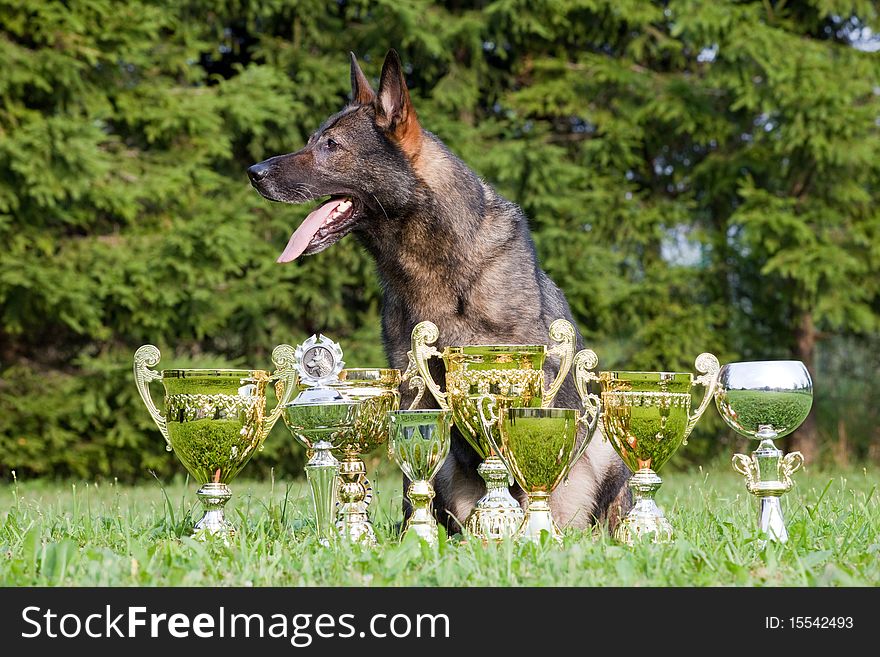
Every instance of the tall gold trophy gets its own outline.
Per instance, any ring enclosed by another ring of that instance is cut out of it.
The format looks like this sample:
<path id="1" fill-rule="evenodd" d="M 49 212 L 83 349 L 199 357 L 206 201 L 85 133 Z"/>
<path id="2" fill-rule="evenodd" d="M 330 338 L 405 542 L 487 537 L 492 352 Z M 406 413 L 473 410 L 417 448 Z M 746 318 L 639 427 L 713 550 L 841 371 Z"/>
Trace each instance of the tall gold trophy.
<path id="1" fill-rule="evenodd" d="M 433 514 L 432 503 L 435 493 L 431 482 L 448 454 L 450 446 L 451 417 L 448 410 L 395 410 L 389 413 L 392 428 L 388 452 L 410 481 L 407 493 L 413 511 L 406 522 L 403 534 L 415 534 L 430 545 L 436 545 L 438 541 L 438 526 Z"/>
<path id="2" fill-rule="evenodd" d="M 224 517 L 223 508 L 232 495 L 229 484 L 262 445 L 280 415 L 282 407 L 294 395 L 296 375 L 293 366 L 293 349 L 288 345 L 280 345 L 273 350 L 272 359 L 277 368 L 273 376 L 263 370 L 213 369 L 181 369 L 156 371 L 152 369 L 160 360 L 160 351 L 154 345 L 144 345 L 135 352 L 133 370 L 137 389 L 149 412 L 166 441 L 166 449 L 173 452 L 200 486 L 197 494 L 205 509 L 203 517 L 195 524 L 194 533 L 198 538 L 212 533 L 226 537 L 234 533 L 234 528 Z M 149 390 L 149 382 L 160 379 L 165 389 L 164 414 L 156 407 Z M 274 380 L 279 404 L 270 413 L 266 413 L 266 388 Z"/>
<path id="3" fill-rule="evenodd" d="M 590 394 L 589 384 L 597 380 L 601 387 L 602 431 L 625 463 L 634 473 L 629 482 L 634 498 L 634 507 L 618 526 L 614 535 L 617 540 L 631 546 L 637 540 L 646 539 L 656 543 L 672 542 L 673 528 L 655 502 L 654 497 L 662 482 L 657 472 L 686 440 L 713 397 L 716 388 L 719 363 L 714 355 L 706 353 L 700 355 L 694 364 L 701 375 L 697 377 L 688 372 L 655 372 L 603 371 L 597 376 L 589 370 L 590 356 L 581 351 L 575 358 L 575 382 L 582 399 L 587 399 Z M 691 413 L 691 389 L 701 384 L 705 389 L 703 398 L 695 411 Z"/>
<path id="4" fill-rule="evenodd" d="M 389 412 L 399 409 L 401 373 L 396 369 L 366 368 L 348 368 L 340 371 L 337 381 L 329 383 L 329 387 L 360 404 L 353 428 L 340 434 L 336 447 L 341 456 L 339 473 L 340 481 L 338 492 L 337 527 L 341 535 L 353 541 L 361 541 L 370 545 L 376 545 L 376 536 L 368 514 L 369 505 L 372 499 L 372 488 L 366 475 L 366 468 L 362 455 L 368 454 L 388 440 L 390 428 Z"/>
<path id="5" fill-rule="evenodd" d="M 512 407 L 545 407 L 551 404 L 571 366 L 575 348 L 575 330 L 567 320 L 560 319 L 553 322 L 549 329 L 550 339 L 557 344 L 550 348 L 545 345 L 482 345 L 446 346 L 441 353 L 434 345 L 440 336 L 437 326 L 426 320 L 413 328 L 410 357 L 425 385 L 442 409 L 451 410 L 454 422 L 464 437 L 483 461 L 477 470 L 486 483 L 487 492 L 477 503 L 463 524 L 467 533 L 483 540 L 497 540 L 517 532 L 524 518 L 523 510 L 507 489 L 512 483 L 507 469 L 484 434 L 477 401 L 481 396 L 490 395 Z M 560 359 L 559 372 L 550 386 L 546 385 L 543 367 L 548 353 Z M 432 358 L 442 359 L 445 369 L 445 391 L 436 383 L 428 367 Z"/>

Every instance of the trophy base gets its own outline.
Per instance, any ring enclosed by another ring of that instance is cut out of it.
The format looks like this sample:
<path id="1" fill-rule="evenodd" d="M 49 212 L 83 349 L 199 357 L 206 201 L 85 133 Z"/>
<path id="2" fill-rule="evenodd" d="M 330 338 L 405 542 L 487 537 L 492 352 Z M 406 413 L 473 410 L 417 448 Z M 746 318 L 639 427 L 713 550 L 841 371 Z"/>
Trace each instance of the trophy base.
<path id="1" fill-rule="evenodd" d="M 431 546 L 436 546 L 439 540 L 438 529 L 436 523 L 423 522 L 409 522 L 406 527 L 404 532 L 404 536 L 412 533 Z"/>
<path id="2" fill-rule="evenodd" d="M 339 535 L 345 540 L 356 543 L 360 543 L 372 547 L 377 545 L 377 538 L 372 524 L 367 514 L 367 506 L 362 502 L 340 504 L 339 514 L 336 526 Z"/>
<path id="3" fill-rule="evenodd" d="M 526 541 L 539 542 L 544 532 L 548 533 L 551 539 L 558 543 L 562 543 L 562 535 L 551 514 L 549 503 L 550 496 L 547 492 L 537 494 L 529 494 L 529 504 L 522 523 L 515 537 L 519 541 Z"/>
<path id="4" fill-rule="evenodd" d="M 626 545 L 632 546 L 637 542 L 645 540 L 658 544 L 664 544 L 673 542 L 673 530 L 672 526 L 652 500 L 653 510 L 644 509 L 636 513 L 636 507 L 620 523 L 614 533 L 615 540 Z"/>
<path id="5" fill-rule="evenodd" d="M 405 526 L 404 536 L 413 533 L 431 546 L 436 546 L 439 540 L 437 523 L 434 517 L 431 502 L 435 495 L 433 488 L 429 482 L 424 480 L 416 480 L 411 483 L 408 492 L 413 511 Z"/>
<path id="6" fill-rule="evenodd" d="M 205 508 L 205 512 L 201 519 L 194 525 L 192 536 L 200 540 L 206 540 L 210 536 L 219 536 L 226 540 L 234 535 L 235 529 L 233 525 L 225 519 L 223 508 L 231 497 L 231 490 L 227 484 L 209 482 L 202 485 L 196 493 Z"/>
<path id="7" fill-rule="evenodd" d="M 524 513 L 520 505 L 508 490 L 509 475 L 503 462 L 495 455 L 488 457 L 477 469 L 486 482 L 487 492 L 477 503 L 465 521 L 464 528 L 468 534 L 484 541 L 498 541 L 514 536 L 523 524 Z"/>
<path id="8" fill-rule="evenodd" d="M 781 543 L 786 543 L 788 539 L 788 533 L 785 526 L 780 497 L 775 496 L 771 497 L 760 497 L 759 525 L 760 531 L 766 535 L 768 540 Z"/>
<path id="9" fill-rule="evenodd" d="M 643 469 L 635 473 L 631 478 L 629 484 L 632 490 L 635 501 L 633 508 L 622 520 L 614 532 L 614 537 L 618 542 L 631 546 L 640 541 L 649 541 L 656 544 L 672 543 L 673 539 L 673 529 L 671 524 L 653 499 L 662 482 L 661 478 L 651 469 Z"/>

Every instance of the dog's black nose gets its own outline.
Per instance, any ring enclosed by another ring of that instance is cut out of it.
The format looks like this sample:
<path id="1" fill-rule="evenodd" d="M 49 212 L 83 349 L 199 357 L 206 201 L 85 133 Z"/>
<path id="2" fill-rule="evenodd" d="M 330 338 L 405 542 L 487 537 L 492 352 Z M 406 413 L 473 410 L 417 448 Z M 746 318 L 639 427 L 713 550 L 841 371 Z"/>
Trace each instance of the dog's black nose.
<path id="1" fill-rule="evenodd" d="M 248 176 L 252 183 L 258 182 L 265 178 L 271 168 L 264 163 L 259 163 L 252 166 L 247 169 Z"/>

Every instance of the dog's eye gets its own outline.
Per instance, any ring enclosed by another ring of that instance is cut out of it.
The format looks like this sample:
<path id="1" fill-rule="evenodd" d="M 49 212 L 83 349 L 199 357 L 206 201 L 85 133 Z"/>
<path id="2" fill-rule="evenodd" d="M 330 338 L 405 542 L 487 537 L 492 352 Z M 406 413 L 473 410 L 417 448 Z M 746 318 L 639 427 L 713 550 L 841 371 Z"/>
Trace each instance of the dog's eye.
<path id="1" fill-rule="evenodd" d="M 338 143 L 334 140 L 332 138 L 328 138 L 326 142 L 326 147 L 330 152 L 335 151 L 338 147 Z"/>

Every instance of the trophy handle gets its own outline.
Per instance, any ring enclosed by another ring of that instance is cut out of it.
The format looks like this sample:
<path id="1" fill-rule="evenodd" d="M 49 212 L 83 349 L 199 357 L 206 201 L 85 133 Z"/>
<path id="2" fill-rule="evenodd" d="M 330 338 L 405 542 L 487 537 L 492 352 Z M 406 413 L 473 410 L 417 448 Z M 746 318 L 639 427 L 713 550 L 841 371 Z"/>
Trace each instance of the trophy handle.
<path id="1" fill-rule="evenodd" d="M 408 354 L 409 358 L 414 362 L 423 383 L 436 399 L 442 410 L 449 410 L 447 394 L 441 391 L 439 387 L 433 379 L 428 368 L 428 360 L 432 357 L 442 357 L 442 355 L 433 345 L 439 337 L 439 331 L 436 325 L 429 321 L 424 321 L 417 324 L 412 331 L 412 349 Z"/>
<path id="2" fill-rule="evenodd" d="M 784 480 L 787 484 L 791 484 L 791 476 L 802 467 L 805 461 L 803 455 L 799 450 L 788 454 L 782 459 L 781 464 Z"/>
<path id="3" fill-rule="evenodd" d="M 598 364 L 598 358 L 594 351 L 587 349 L 579 351 L 574 360 L 574 365 L 575 369 L 574 374 L 576 388 L 584 407 L 585 413 L 589 410 L 595 408 L 598 417 L 597 422 L 597 427 L 602 424 L 601 417 L 601 407 L 599 395 L 589 392 L 588 383 L 600 380 L 597 374 L 591 370 L 595 368 Z M 604 429 L 599 432 L 604 436 Z"/>
<path id="4" fill-rule="evenodd" d="M 687 445 L 687 440 L 695 425 L 704 412 L 709 402 L 713 398 L 717 383 L 720 364 L 716 356 L 710 353 L 702 353 L 696 358 L 695 363 L 696 369 L 703 374 L 696 378 L 692 386 L 703 385 L 705 388 L 704 396 L 699 406 L 694 413 L 689 416 L 682 444 Z"/>
<path id="5" fill-rule="evenodd" d="M 275 382 L 275 389 L 277 400 L 276 406 L 266 418 L 264 422 L 261 438 L 261 450 L 262 442 L 268 435 L 281 415 L 284 405 L 290 402 L 296 389 L 297 376 L 295 350 L 290 344 L 280 344 L 273 349 L 271 358 L 276 368 L 272 375 Z"/>
<path id="6" fill-rule="evenodd" d="M 158 427 L 166 442 L 166 451 L 173 451 L 167 427 L 166 419 L 159 411 L 152 399 L 149 389 L 149 382 L 162 379 L 162 374 L 150 368 L 157 365 L 160 359 L 160 352 L 158 348 L 152 345 L 143 345 L 135 352 L 133 370 L 136 385 L 141 398 L 145 404 L 150 415 Z"/>
<path id="7" fill-rule="evenodd" d="M 594 351 L 587 349 L 583 349 L 574 357 L 575 371 L 575 383 L 584 408 L 583 414 L 579 417 L 578 422 L 584 424 L 587 429 L 587 433 L 582 443 L 575 452 L 566 471 L 566 477 L 573 466 L 584 454 L 592 439 L 599 424 L 601 413 L 601 401 L 599 395 L 589 392 L 588 385 L 589 381 L 599 381 L 598 376 L 592 371 L 598 364 L 598 358 Z"/>
<path id="8" fill-rule="evenodd" d="M 555 379 L 549 387 L 545 389 L 542 399 L 542 407 L 549 407 L 558 393 L 571 367 L 576 347 L 576 336 L 574 326 L 565 319 L 557 319 L 550 325 L 549 332 L 550 337 L 556 344 L 549 349 L 548 353 L 560 357 L 559 369 Z"/>
<path id="9" fill-rule="evenodd" d="M 477 399 L 477 406 L 481 422 L 481 427 L 496 456 L 502 461 L 510 476 L 513 472 L 507 460 L 500 447 L 496 442 L 491 427 L 499 423 L 500 416 L 495 413 L 494 407 L 500 406 L 497 401 L 491 394 L 482 394 Z M 487 419 L 486 412 L 487 408 L 490 416 Z"/>
<path id="10" fill-rule="evenodd" d="M 732 464 L 734 470 L 744 476 L 745 476 L 747 484 L 747 489 L 751 490 L 756 482 L 756 474 L 753 459 L 749 456 L 737 453 L 733 455 Z"/>
<path id="11" fill-rule="evenodd" d="M 401 377 L 401 382 L 409 381 L 409 385 L 410 391 L 414 389 L 418 392 L 408 408 L 409 411 L 415 409 L 423 397 L 426 389 L 424 378 L 418 375 L 419 371 L 414 357 L 413 350 L 406 353 L 409 361 L 408 367 Z"/>

